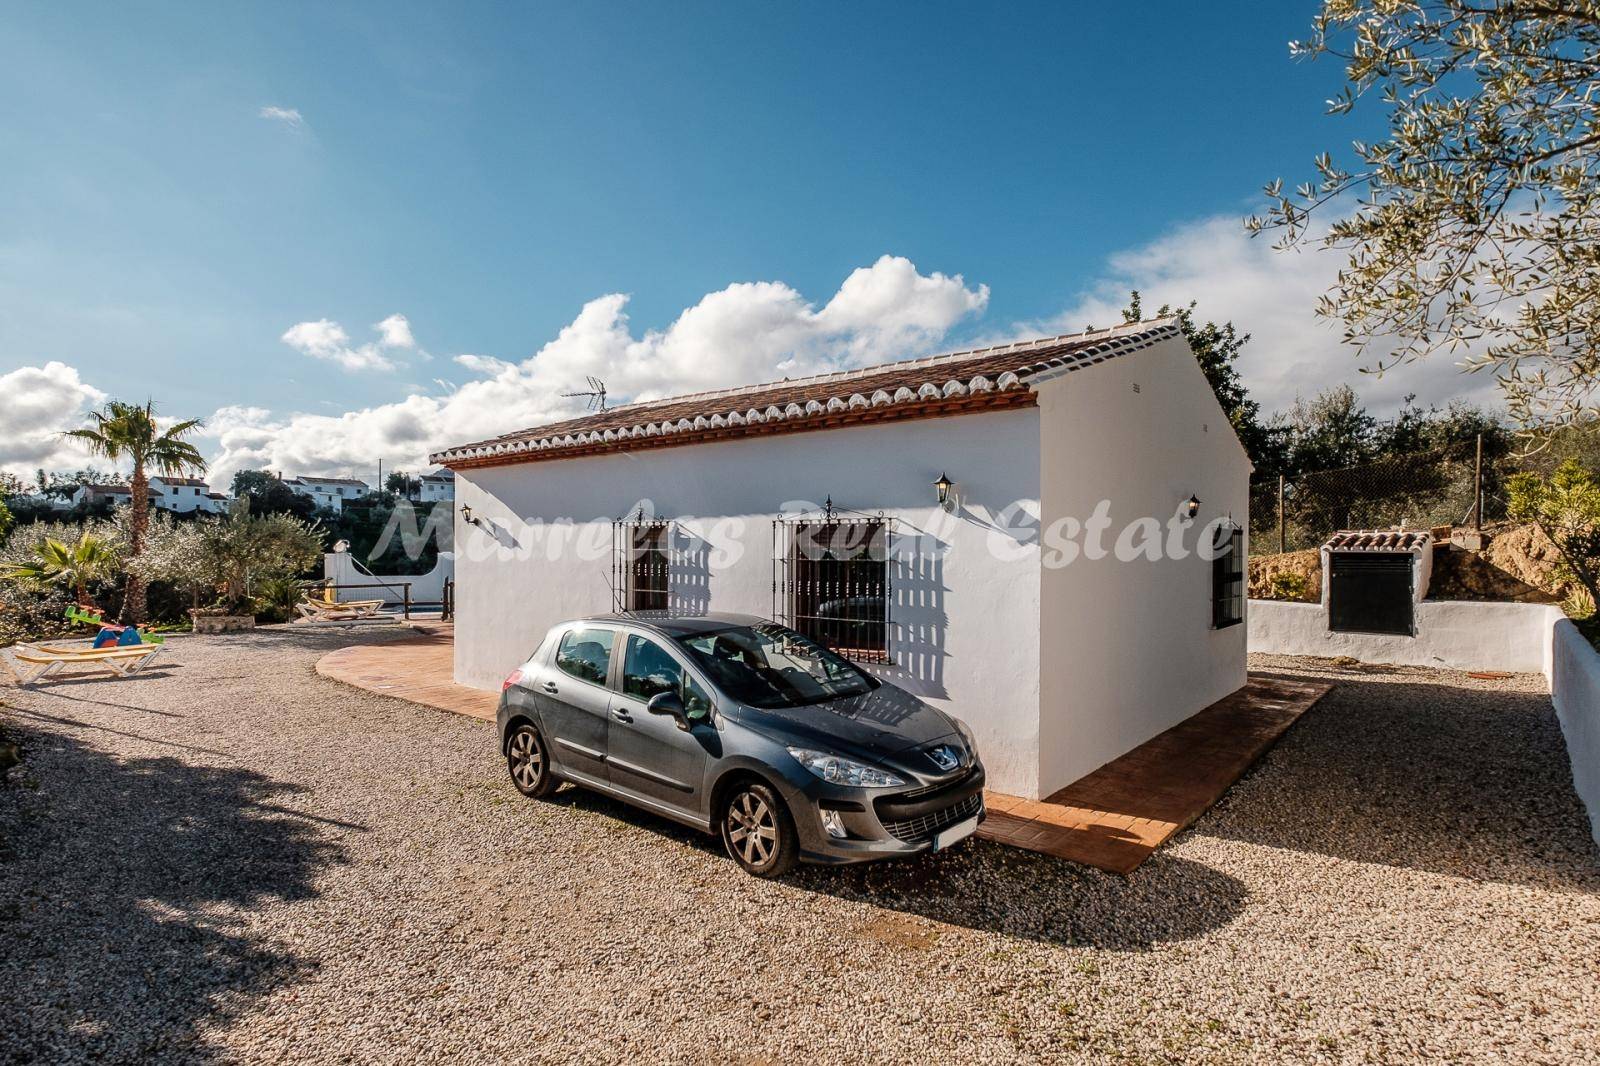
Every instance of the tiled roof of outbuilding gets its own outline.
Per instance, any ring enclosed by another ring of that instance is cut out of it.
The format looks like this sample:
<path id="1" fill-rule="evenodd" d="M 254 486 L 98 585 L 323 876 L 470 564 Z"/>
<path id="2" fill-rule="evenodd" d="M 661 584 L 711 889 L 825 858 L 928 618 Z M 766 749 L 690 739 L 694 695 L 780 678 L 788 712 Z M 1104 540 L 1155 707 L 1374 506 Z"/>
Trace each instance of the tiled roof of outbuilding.
<path id="1" fill-rule="evenodd" d="M 1431 532 L 1415 530 L 1359 530 L 1338 532 L 1322 545 L 1324 550 L 1355 551 L 1417 552 L 1432 544 Z"/>
<path id="2" fill-rule="evenodd" d="M 1027 406 L 1034 400 L 1027 386 L 1038 378 L 1097 364 L 1180 335 L 1176 319 L 1166 318 L 1101 330 L 935 356 L 841 372 L 636 403 L 445 450 L 430 456 L 430 462 L 456 467 L 504 464 L 779 431 L 816 428 L 905 417 L 930 417 L 986 407 Z"/>

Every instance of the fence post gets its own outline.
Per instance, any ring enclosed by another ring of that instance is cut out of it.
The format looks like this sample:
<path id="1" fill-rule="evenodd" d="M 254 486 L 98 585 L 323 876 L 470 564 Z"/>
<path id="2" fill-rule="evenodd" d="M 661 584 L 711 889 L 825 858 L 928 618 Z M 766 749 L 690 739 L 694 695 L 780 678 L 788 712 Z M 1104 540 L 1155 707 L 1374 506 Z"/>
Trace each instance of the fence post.
<path id="1" fill-rule="evenodd" d="M 1278 530 L 1278 554 L 1283 554 L 1286 549 L 1286 520 L 1284 508 L 1285 500 L 1285 477 L 1281 472 L 1278 479 L 1277 506 Z"/>
<path id="2" fill-rule="evenodd" d="M 1482 464 L 1483 438 L 1480 432 L 1476 437 L 1475 474 L 1474 532 L 1481 532 L 1483 495 Z"/>
<path id="3" fill-rule="evenodd" d="M 410 609 L 411 597 L 410 593 L 411 587 L 411 583 L 407 582 L 403 584 L 403 617 L 405 621 L 410 621 Z"/>

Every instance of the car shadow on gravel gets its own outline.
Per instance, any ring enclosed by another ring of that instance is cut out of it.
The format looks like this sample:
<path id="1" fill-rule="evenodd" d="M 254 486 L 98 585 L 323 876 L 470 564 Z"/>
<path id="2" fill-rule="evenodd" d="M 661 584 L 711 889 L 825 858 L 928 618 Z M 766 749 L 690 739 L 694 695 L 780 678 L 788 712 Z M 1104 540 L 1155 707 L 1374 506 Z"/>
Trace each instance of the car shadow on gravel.
<path id="1" fill-rule="evenodd" d="M 326 838 L 324 824 L 281 805 L 297 789 L 242 768 L 195 766 L 168 757 L 116 758 L 73 737 L 12 720 L 5 731 L 23 747 L 27 778 L 0 793 L 0 982 L 5 991 L 3 1058 L 49 1062 L 79 1059 L 150 1061 L 220 1057 L 198 1043 L 199 1033 L 248 1008 L 253 999 L 308 972 L 316 963 L 253 936 L 239 921 L 239 911 L 312 897 L 318 871 L 342 860 L 343 848 Z"/>
<path id="2" fill-rule="evenodd" d="M 1060 945 L 1131 951 L 1202 936 L 1230 923 L 1246 905 L 1249 891 L 1240 880 L 1203 864 L 1159 853 L 1129 879 L 975 837 L 950 851 L 913 858 L 834 867 L 802 866 L 781 881 L 796 889 L 978 931 Z M 726 863 L 730 879 L 744 877 L 716 838 L 586 789 L 567 786 L 544 801 L 611 817 L 713 855 Z"/>
<path id="3" fill-rule="evenodd" d="M 1281 849 L 1478 880 L 1600 894 L 1600 854 L 1573 786 L 1566 746 L 1548 696 L 1537 692 L 1386 679 L 1386 671 L 1364 667 L 1361 675 L 1344 680 L 1292 729 L 1261 765 L 1195 826 L 1193 832 Z"/>

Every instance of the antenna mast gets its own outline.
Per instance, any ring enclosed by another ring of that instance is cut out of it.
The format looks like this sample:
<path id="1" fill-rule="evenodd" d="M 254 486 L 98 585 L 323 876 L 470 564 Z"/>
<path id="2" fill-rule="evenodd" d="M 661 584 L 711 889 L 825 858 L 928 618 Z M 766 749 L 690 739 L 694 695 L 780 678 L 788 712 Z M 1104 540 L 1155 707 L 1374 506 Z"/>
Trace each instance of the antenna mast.
<path id="1" fill-rule="evenodd" d="M 606 407 L 606 387 L 603 381 L 593 376 L 586 376 L 589 390 L 559 394 L 564 398 L 587 398 L 588 402 L 586 406 L 592 412 L 604 411 Z"/>

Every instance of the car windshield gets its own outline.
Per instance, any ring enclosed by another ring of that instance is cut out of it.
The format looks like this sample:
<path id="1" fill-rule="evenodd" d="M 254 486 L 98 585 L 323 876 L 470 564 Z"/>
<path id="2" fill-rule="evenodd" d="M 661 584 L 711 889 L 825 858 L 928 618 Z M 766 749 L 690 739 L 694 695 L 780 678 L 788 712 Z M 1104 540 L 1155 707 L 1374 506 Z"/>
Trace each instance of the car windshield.
<path id="1" fill-rule="evenodd" d="M 793 630 L 772 623 L 693 634 L 678 638 L 678 642 L 706 672 L 717 687 L 739 702 L 762 708 L 802 706 L 865 693 L 876 687 L 879 682 L 846 660 Z"/>

